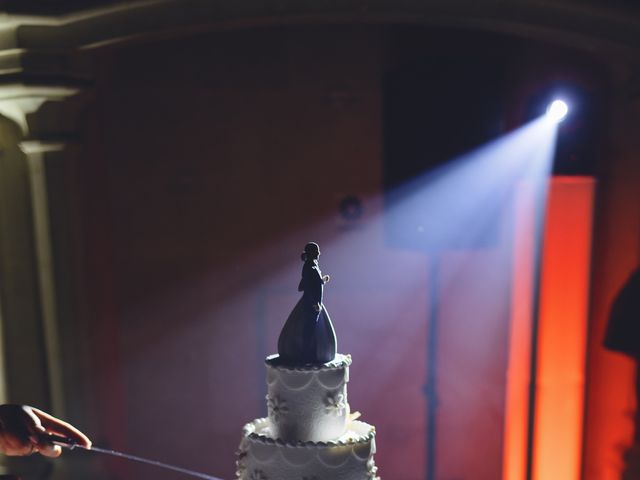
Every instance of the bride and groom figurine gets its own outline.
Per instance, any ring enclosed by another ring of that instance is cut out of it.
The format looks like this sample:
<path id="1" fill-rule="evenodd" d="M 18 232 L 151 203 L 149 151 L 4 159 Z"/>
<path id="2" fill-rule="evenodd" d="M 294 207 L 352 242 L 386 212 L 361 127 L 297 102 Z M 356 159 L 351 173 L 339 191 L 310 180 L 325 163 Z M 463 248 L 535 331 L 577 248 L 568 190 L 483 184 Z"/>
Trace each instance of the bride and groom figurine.
<path id="1" fill-rule="evenodd" d="M 329 281 L 329 275 L 322 275 L 318 262 L 320 251 L 317 243 L 310 242 L 306 244 L 301 258 L 304 263 L 302 270 L 302 276 L 297 290 L 304 293 L 288 317 L 278 339 L 278 350 L 280 361 L 284 364 L 294 366 L 328 363 L 334 359 L 336 354 L 336 336 L 328 313 L 323 303 L 323 285 Z"/>

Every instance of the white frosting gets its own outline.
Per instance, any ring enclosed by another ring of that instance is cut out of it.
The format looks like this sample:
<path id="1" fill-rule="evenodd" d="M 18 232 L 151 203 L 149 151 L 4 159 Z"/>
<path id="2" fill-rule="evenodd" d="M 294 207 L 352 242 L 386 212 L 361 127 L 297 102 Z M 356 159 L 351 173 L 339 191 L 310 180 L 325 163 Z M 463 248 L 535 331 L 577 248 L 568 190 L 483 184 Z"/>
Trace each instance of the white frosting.
<path id="1" fill-rule="evenodd" d="M 267 418 L 255 420 L 244 427 L 242 440 L 238 454 L 237 469 L 236 475 L 238 480 L 380 480 L 376 475 L 377 470 L 373 458 L 375 451 L 375 428 L 368 424 L 358 421 L 351 422 L 348 429 L 340 437 L 328 442 L 288 442 L 275 438 L 270 430 L 270 423 Z"/>
<path id="2" fill-rule="evenodd" d="M 363 422 L 349 420 L 349 409 L 346 385 L 349 379 L 348 367 L 351 363 L 351 356 L 338 354 L 333 361 L 320 365 L 311 365 L 300 367 L 290 367 L 279 364 L 278 354 L 267 357 L 267 404 L 270 418 L 257 419 L 245 425 L 238 454 L 236 480 L 380 480 L 373 457 L 375 452 L 375 428 Z"/>
<path id="3" fill-rule="evenodd" d="M 333 361 L 319 366 L 289 367 L 278 364 L 278 355 L 272 355 L 266 359 L 268 393 L 266 398 L 269 418 L 271 422 L 270 432 L 276 438 L 291 442 L 302 441 L 328 441 L 342 436 L 346 431 L 350 411 L 347 396 L 348 368 L 351 362 L 351 356 L 338 354 Z"/>

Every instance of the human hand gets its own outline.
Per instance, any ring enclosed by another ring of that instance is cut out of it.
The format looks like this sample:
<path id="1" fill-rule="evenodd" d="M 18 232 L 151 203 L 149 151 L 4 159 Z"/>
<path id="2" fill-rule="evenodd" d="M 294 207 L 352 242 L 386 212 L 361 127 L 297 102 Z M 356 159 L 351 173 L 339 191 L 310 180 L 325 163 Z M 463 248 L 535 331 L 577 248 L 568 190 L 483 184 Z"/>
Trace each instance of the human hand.
<path id="1" fill-rule="evenodd" d="M 91 441 L 81 432 L 71 425 L 51 415 L 33 407 L 11 404 L 0 405 L 0 451 L 6 455 L 15 456 L 23 456 L 38 452 L 44 456 L 51 457 L 58 457 L 61 453 L 61 447 L 53 444 L 46 439 L 46 434 L 57 434 L 74 440 L 77 444 L 86 448 L 91 448 Z"/>

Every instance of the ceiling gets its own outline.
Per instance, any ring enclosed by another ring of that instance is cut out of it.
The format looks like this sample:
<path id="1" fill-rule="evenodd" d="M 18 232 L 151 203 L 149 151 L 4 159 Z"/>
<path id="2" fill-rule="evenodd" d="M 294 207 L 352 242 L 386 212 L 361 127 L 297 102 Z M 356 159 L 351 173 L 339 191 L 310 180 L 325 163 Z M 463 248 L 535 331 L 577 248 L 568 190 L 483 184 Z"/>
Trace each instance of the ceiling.
<path id="1" fill-rule="evenodd" d="M 174 36 L 183 32 L 252 26 L 269 26 L 316 23 L 320 22 L 401 23 L 465 28 L 473 30 L 502 33 L 600 53 L 618 52 L 635 58 L 640 52 L 640 2 L 635 0 L 333 0 L 52 0 L 0 0 L 0 31 L 0 50 L 21 49 L 58 49 L 90 48 L 140 38 L 150 39 L 159 36 Z"/>
<path id="2" fill-rule="evenodd" d="M 127 0 L 0 0 L 0 11 L 5 13 L 24 14 L 49 15 L 57 15 L 66 14 L 97 7 L 111 5 L 118 3 L 126 3 Z"/>
<path id="3" fill-rule="evenodd" d="M 11 14 L 30 14 L 52 16 L 66 15 L 96 8 L 114 6 L 118 4 L 122 6 L 147 3 L 147 0 L 0 0 L 0 12 Z M 589 7 L 636 14 L 640 15 L 640 2 L 636 0 L 558 0 L 552 1 L 530 0 L 522 0 L 518 1 L 511 0 L 502 3 L 506 6 L 517 4 L 528 4 L 534 6 L 542 6 L 550 4 L 572 6 Z M 375 0 L 359 2 L 363 9 L 370 4 L 372 5 L 386 3 Z M 277 5 L 287 3 L 276 0 L 264 0 L 260 3 Z M 455 3 L 481 5 L 482 1 L 469 0 Z M 300 4 L 312 7 L 314 0 L 300 0 Z M 425 0 L 425 4 L 437 4 L 442 2 Z M 245 3 L 250 4 L 255 2 L 249 0 L 241 0 Z M 238 0 L 230 0 L 231 4 Z M 225 2 L 215 2 L 219 4 Z"/>

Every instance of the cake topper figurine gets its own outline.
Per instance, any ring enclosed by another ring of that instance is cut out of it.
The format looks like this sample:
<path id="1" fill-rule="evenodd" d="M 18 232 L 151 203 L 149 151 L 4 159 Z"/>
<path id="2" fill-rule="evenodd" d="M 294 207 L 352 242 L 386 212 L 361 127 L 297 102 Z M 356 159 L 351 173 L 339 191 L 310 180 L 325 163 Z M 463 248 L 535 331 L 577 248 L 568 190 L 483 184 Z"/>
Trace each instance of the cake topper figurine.
<path id="1" fill-rule="evenodd" d="M 304 262 L 301 279 L 297 290 L 304 293 L 291 312 L 280 334 L 278 341 L 278 351 L 280 359 L 283 363 L 293 365 L 320 364 L 332 361 L 336 354 L 336 336 L 328 313 L 323 303 L 323 285 L 329 281 L 329 275 L 322 275 L 318 262 L 320 251 L 318 244 L 311 242 L 306 244 L 301 257 Z"/>

